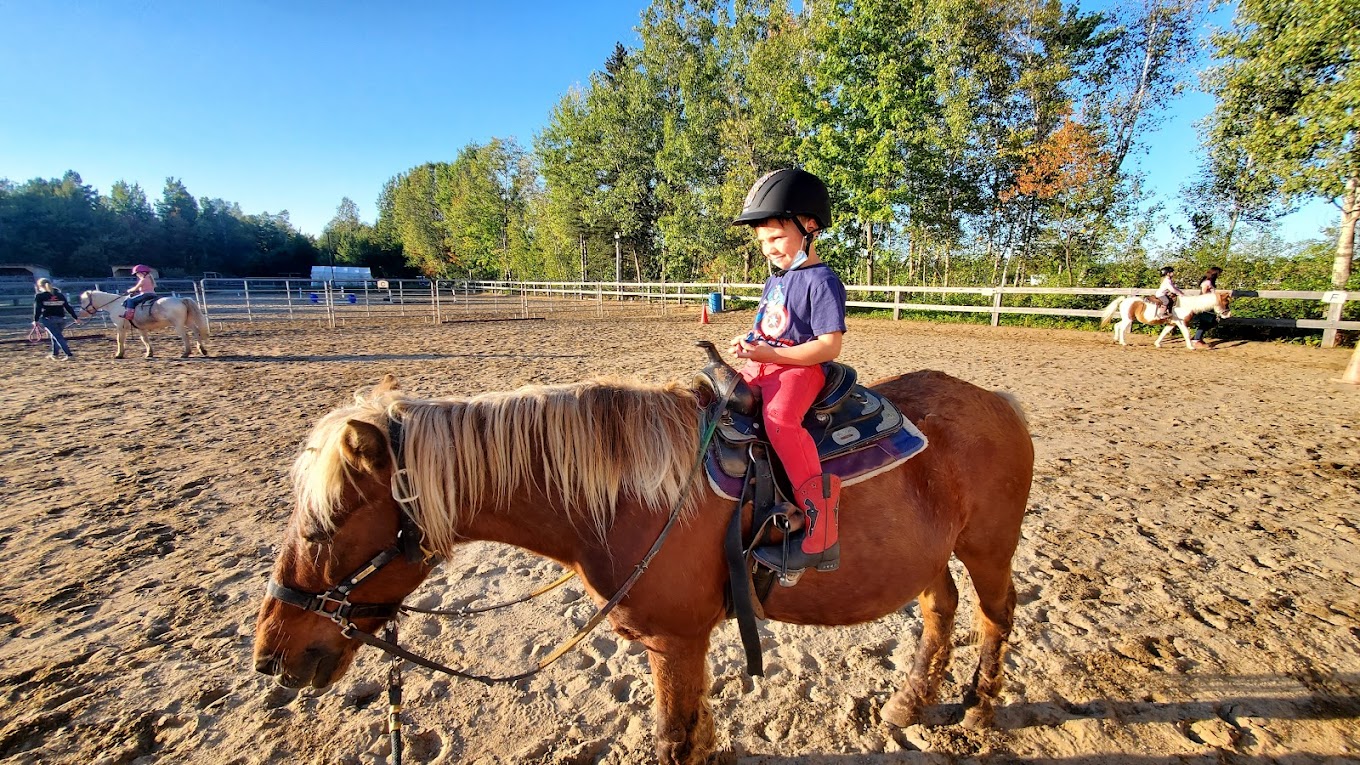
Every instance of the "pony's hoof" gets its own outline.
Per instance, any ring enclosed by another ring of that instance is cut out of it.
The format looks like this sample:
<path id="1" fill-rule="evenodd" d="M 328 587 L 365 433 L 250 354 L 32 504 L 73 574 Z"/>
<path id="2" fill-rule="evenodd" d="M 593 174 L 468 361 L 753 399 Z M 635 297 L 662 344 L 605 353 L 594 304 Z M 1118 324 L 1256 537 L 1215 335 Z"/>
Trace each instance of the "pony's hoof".
<path id="1" fill-rule="evenodd" d="M 917 723 L 920 719 L 921 711 L 918 705 L 900 701 L 894 696 L 881 708 L 880 715 L 883 721 L 898 728 L 905 728 Z"/>
<path id="2" fill-rule="evenodd" d="M 977 731 L 989 729 L 994 727 L 994 712 L 990 709 L 984 709 L 980 707 L 971 707 L 966 712 L 962 724 L 965 729 Z"/>

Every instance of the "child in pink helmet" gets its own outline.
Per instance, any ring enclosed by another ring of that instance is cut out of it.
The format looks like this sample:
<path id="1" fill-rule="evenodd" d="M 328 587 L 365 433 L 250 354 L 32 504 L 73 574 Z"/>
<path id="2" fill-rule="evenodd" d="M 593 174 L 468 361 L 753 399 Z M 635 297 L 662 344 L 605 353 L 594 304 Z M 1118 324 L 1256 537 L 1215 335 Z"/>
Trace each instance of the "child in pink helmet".
<path id="1" fill-rule="evenodd" d="M 137 306 L 144 302 L 156 300 L 155 289 L 156 285 L 149 266 L 143 264 L 139 264 L 133 267 L 132 272 L 137 281 L 133 287 L 129 289 L 128 294 L 132 296 L 124 302 L 125 313 L 123 318 L 131 321 Z"/>

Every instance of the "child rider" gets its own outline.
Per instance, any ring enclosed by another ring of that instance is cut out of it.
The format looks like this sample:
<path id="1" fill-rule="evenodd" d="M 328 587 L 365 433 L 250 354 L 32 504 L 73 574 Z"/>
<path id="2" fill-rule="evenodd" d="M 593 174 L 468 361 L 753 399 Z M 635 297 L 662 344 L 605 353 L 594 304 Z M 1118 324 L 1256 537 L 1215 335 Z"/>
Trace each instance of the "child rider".
<path id="1" fill-rule="evenodd" d="M 795 489 L 795 504 L 807 514 L 804 530 L 790 541 L 788 562 L 783 566 L 782 545 L 763 546 L 753 551 L 756 559 L 773 570 L 794 573 L 810 567 L 833 572 L 839 565 L 838 520 L 840 477 L 822 473 L 816 445 L 801 423 L 825 383 L 824 363 L 834 360 L 841 351 L 845 322 L 846 289 L 835 273 L 817 257 L 814 238 L 831 224 L 830 198 L 824 183 L 814 175 L 796 168 L 771 172 L 758 180 L 747 194 L 742 212 L 732 225 L 750 225 L 774 273 L 765 283 L 752 332 L 732 338 L 731 349 L 736 356 L 750 361 L 739 371 L 748 384 L 761 390 L 766 434 Z"/>

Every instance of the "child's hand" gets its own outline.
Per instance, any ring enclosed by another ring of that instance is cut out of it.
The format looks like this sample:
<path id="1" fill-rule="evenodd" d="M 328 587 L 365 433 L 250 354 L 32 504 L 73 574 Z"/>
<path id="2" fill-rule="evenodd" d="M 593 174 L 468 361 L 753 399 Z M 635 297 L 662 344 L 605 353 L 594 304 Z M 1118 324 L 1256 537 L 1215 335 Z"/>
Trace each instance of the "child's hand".
<path id="1" fill-rule="evenodd" d="M 751 342 L 746 337 L 737 338 L 734 354 L 739 358 L 747 359 L 759 362 L 771 360 L 772 356 L 772 351 L 766 344 L 758 342 Z"/>

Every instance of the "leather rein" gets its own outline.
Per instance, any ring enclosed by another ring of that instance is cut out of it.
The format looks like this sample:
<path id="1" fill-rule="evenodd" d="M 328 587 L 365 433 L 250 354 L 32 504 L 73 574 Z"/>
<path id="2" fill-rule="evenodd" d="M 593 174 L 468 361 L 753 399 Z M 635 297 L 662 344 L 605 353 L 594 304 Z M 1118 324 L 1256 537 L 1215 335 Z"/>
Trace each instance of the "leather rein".
<path id="1" fill-rule="evenodd" d="M 625 597 L 659 551 L 678 519 L 696 478 L 702 471 L 704 453 L 716 431 L 718 419 L 713 417 L 704 430 L 697 453 L 696 463 L 656 540 L 612 598 L 572 636 L 530 669 L 511 676 L 493 677 L 456 669 L 414 653 L 397 645 L 395 627 L 388 627 L 387 640 L 358 628 L 354 623 L 355 619 L 377 618 L 391 624 L 402 613 L 420 613 L 444 616 L 465 616 L 490 611 L 523 602 L 556 588 L 574 577 L 573 571 L 527 595 L 504 603 L 475 609 L 433 610 L 407 606 L 400 602 L 374 604 L 349 602 L 350 593 L 392 561 L 403 555 L 414 561 L 437 559 L 425 556 L 420 545 L 421 532 L 413 520 L 411 510 L 420 496 L 410 491 L 409 473 L 403 466 L 401 420 L 389 416 L 388 424 L 389 436 L 398 467 L 391 478 L 391 491 L 401 510 L 400 529 L 393 545 L 379 552 L 361 567 L 324 593 L 309 593 L 285 586 L 271 577 L 267 587 L 268 596 L 311 613 L 325 617 L 337 624 L 345 637 L 378 648 L 391 656 L 444 674 L 488 684 L 516 682 L 537 674 L 563 656 L 592 631 Z M 724 405 L 731 394 L 731 390 L 720 394 Z"/>

